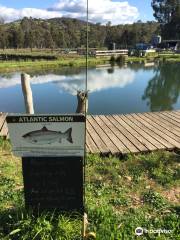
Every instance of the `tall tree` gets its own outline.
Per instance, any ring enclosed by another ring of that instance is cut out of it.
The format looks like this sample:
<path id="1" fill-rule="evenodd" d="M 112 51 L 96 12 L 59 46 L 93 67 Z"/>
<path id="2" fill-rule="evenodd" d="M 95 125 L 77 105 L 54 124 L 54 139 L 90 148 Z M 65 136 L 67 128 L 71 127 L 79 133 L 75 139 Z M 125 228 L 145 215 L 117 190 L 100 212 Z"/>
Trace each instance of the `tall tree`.
<path id="1" fill-rule="evenodd" d="M 152 7 L 154 11 L 154 16 L 160 23 L 167 24 L 171 22 L 175 15 L 177 11 L 178 5 L 179 7 L 180 1 L 178 0 L 152 0 Z"/>
<path id="2" fill-rule="evenodd" d="M 0 25 L 0 48 L 5 49 L 7 46 L 7 33 L 4 28 Z"/>
<path id="3" fill-rule="evenodd" d="M 152 7 L 154 11 L 154 16 L 161 24 L 162 34 L 165 36 L 163 37 L 175 38 L 180 37 L 180 23 L 179 25 L 180 17 L 180 0 L 152 0 Z"/>

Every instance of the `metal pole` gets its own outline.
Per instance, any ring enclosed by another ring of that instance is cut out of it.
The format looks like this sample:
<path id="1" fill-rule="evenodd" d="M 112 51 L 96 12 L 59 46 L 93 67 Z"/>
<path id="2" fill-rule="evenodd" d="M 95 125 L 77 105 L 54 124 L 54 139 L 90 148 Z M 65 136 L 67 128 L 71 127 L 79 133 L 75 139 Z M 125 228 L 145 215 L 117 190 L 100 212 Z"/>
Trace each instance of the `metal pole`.
<path id="1" fill-rule="evenodd" d="M 85 205 L 86 205 L 85 195 L 85 190 L 86 172 L 86 164 L 87 160 L 86 145 L 86 135 L 87 117 L 87 111 L 85 111 L 85 143 L 84 150 L 85 148 L 84 159 L 85 157 L 84 162 L 84 208 L 83 225 L 83 239 L 87 238 L 86 237 L 86 231 L 88 222 L 87 218 L 87 214 L 85 213 L 86 209 Z M 87 4 L 86 19 L 86 71 L 85 88 L 85 95 L 88 91 L 88 63 L 89 45 L 89 22 L 88 24 L 89 18 L 89 4 L 88 0 L 87 0 Z M 85 102 L 85 109 L 87 109 L 87 99 Z"/>

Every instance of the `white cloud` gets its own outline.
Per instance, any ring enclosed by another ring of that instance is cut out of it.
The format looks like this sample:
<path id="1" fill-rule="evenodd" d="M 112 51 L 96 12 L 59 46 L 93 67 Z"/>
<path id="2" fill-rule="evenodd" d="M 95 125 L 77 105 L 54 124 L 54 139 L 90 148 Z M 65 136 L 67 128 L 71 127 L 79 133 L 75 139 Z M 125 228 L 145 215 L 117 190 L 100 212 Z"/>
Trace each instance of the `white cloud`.
<path id="1" fill-rule="evenodd" d="M 21 19 L 24 17 L 29 17 L 38 18 L 47 19 L 57 17 L 62 17 L 62 13 L 61 13 L 58 11 L 52 11 L 54 12 L 47 10 L 43 9 L 29 8 L 18 9 L 10 8 L 4 6 L 0 6 L 0 15 L 6 22 L 10 22 L 16 20 Z"/>
<path id="2" fill-rule="evenodd" d="M 139 14 L 138 9 L 135 7 L 130 5 L 127 1 L 121 2 L 122 1 L 115 2 L 111 0 L 89 0 L 89 17 L 92 22 L 100 22 L 104 24 L 111 20 L 112 24 L 116 24 L 125 23 L 131 23 L 138 19 Z M 84 19 L 86 15 L 86 0 L 59 0 L 51 9 L 51 10 L 63 12 L 63 14 L 72 17 L 76 17 L 82 19 Z"/>
<path id="3" fill-rule="evenodd" d="M 6 22 L 8 22 L 23 18 L 24 17 L 30 17 L 46 19 L 50 18 L 59 17 L 68 17 L 82 19 L 84 20 L 86 17 L 86 0 L 60 0 L 51 7 L 52 8 L 46 9 L 27 8 L 19 9 L 10 8 L 0 5 L 0 16 L 4 18 Z M 136 7 L 130 5 L 127 1 L 121 2 L 122 1 L 115 2 L 111 0 L 89 0 L 89 20 L 95 23 L 100 22 L 103 24 L 108 23 L 106 22 L 111 21 L 114 25 L 122 23 L 131 23 L 138 19 L 139 13 Z"/>

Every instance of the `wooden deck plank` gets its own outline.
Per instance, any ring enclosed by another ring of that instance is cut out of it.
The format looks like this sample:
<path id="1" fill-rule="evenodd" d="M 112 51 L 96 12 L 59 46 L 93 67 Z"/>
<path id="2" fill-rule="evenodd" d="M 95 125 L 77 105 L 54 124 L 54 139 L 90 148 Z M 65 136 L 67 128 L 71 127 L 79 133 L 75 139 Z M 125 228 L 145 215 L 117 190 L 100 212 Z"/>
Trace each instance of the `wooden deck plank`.
<path id="1" fill-rule="evenodd" d="M 158 149 L 155 144 L 152 144 L 153 140 L 154 139 L 150 136 L 136 124 L 132 120 L 132 119 L 127 117 L 130 115 L 121 115 L 120 117 L 134 129 L 142 138 L 145 142 L 146 144 L 146 148 L 147 146 L 149 150 L 152 151 L 156 150 Z"/>
<path id="2" fill-rule="evenodd" d="M 87 153 L 91 153 L 91 152 L 87 144 L 86 145 L 86 151 Z"/>
<path id="3" fill-rule="evenodd" d="M 114 137 L 114 134 L 108 127 L 100 117 L 101 116 L 95 116 L 95 118 L 97 122 L 102 129 L 104 129 L 104 130 L 109 138 L 110 138 L 112 142 L 117 148 L 120 153 L 124 153 L 123 154 L 128 152 L 128 149 L 122 144 L 124 143 L 119 142 L 119 141 L 115 135 Z"/>
<path id="4" fill-rule="evenodd" d="M 175 120 L 175 121 L 179 123 L 177 124 L 180 124 L 180 113 L 176 111 L 171 111 L 173 112 L 168 111 L 167 113 L 167 111 L 162 113 L 166 114 L 165 113 L 169 115 L 167 116 L 169 116 Z"/>
<path id="5" fill-rule="evenodd" d="M 180 123 L 179 123 L 176 121 L 163 114 L 160 112 L 159 112 L 155 115 L 158 116 L 165 121 L 166 121 L 166 124 L 171 124 L 179 129 L 180 129 Z"/>
<path id="6" fill-rule="evenodd" d="M 97 130 L 101 138 L 105 140 L 104 141 L 106 144 L 108 148 L 112 154 L 116 154 L 120 151 L 119 150 L 114 144 L 111 140 L 106 133 L 102 127 L 101 129 L 101 123 L 99 126 L 98 122 L 100 121 L 96 120 L 96 117 L 90 116 L 89 115 L 88 120 Z"/>
<path id="7" fill-rule="evenodd" d="M 163 140 L 158 134 L 153 131 L 151 127 L 149 129 L 145 124 L 141 123 L 143 122 L 142 120 L 138 118 L 138 116 L 131 114 L 127 115 L 127 117 L 132 121 L 138 126 L 139 126 L 140 130 L 140 132 L 143 131 L 147 133 L 146 137 L 148 137 L 152 144 L 156 146 L 158 150 L 159 149 L 171 149 L 172 145 L 169 146 L 169 142 L 167 145 L 165 140 L 164 142 L 164 138 Z M 165 142 L 165 144 L 163 143 Z"/>
<path id="8" fill-rule="evenodd" d="M 98 148 L 89 134 L 88 130 L 86 133 L 86 139 L 87 145 L 89 149 L 90 153 L 98 153 L 99 151 L 99 149 Z"/>
<path id="9" fill-rule="evenodd" d="M 175 120 L 179 125 L 180 123 L 180 119 L 177 118 L 177 117 L 170 114 L 168 113 L 170 112 L 162 112 L 162 114 L 170 118 L 171 119 Z"/>
<path id="10" fill-rule="evenodd" d="M 113 118 L 123 127 L 126 132 L 127 135 L 129 139 L 133 139 L 132 140 L 137 147 L 140 151 L 145 152 L 150 150 L 147 146 L 149 143 L 150 142 L 146 143 L 146 140 L 143 139 L 141 135 L 137 134 L 139 133 L 137 132 L 130 126 L 118 115 L 113 115 Z"/>
<path id="11" fill-rule="evenodd" d="M 171 115 L 175 115 L 179 120 L 180 118 L 180 111 L 169 111 L 168 113 L 172 114 L 171 113 L 173 114 Z"/>
<path id="12" fill-rule="evenodd" d="M 171 140 L 173 140 L 165 134 L 164 131 L 159 130 L 159 126 L 152 121 L 149 121 L 146 117 L 145 118 L 143 114 L 132 114 L 132 116 L 133 116 L 138 120 L 145 126 L 150 129 L 152 134 L 156 133 L 154 134 L 156 135 L 154 135 L 158 141 L 164 145 L 167 149 L 172 149 L 175 147 L 174 142 L 175 144 L 174 140 L 172 144 Z"/>
<path id="13" fill-rule="evenodd" d="M 157 114 L 149 113 L 145 113 L 144 115 L 148 117 L 152 120 L 156 122 L 158 124 L 166 129 L 177 136 L 180 137 L 180 127 L 177 127 L 173 124 L 165 120 Z"/>
<path id="14" fill-rule="evenodd" d="M 175 147 L 180 148 L 180 139 L 179 137 L 168 130 L 160 125 L 159 123 L 156 123 L 154 119 L 152 120 L 148 118 L 144 113 L 143 116 L 141 116 L 144 120 L 150 123 L 156 128 L 156 131 L 161 132 L 161 136 L 165 139 L 170 143 L 172 143 Z"/>
<path id="15" fill-rule="evenodd" d="M 141 125 L 140 128 L 134 119 L 132 119 L 130 115 L 121 115 L 120 118 L 126 122 L 129 126 L 135 130 L 134 135 L 135 133 L 137 138 L 138 137 L 140 141 L 141 139 L 143 144 L 144 143 L 147 148 L 151 151 L 154 151 L 159 149 L 163 149 L 163 146 L 165 150 L 165 148 L 162 144 L 158 145 L 156 140 L 150 136 L 147 132 L 143 130 Z"/>
<path id="16" fill-rule="evenodd" d="M 1 130 L 4 124 L 7 114 L 5 113 L 0 113 L 0 133 L 1 131 Z"/>
<path id="17" fill-rule="evenodd" d="M 167 124 L 169 122 L 174 124 L 175 125 L 179 128 L 180 126 L 180 122 L 178 122 L 176 121 L 177 117 L 174 118 L 176 119 L 171 118 L 170 116 L 166 114 L 168 112 L 159 112 L 155 113 L 155 114 L 161 117 L 165 120 L 167 121 Z"/>
<path id="18" fill-rule="evenodd" d="M 107 116 L 108 120 L 111 121 L 114 126 L 116 126 L 121 133 L 135 146 L 137 150 L 137 152 L 142 151 L 147 151 L 148 149 L 143 145 L 128 131 L 126 129 L 124 126 L 124 123 L 123 125 L 122 121 L 119 120 L 118 122 L 113 115 L 111 116 Z M 122 122 L 122 126 L 121 124 Z"/>
<path id="19" fill-rule="evenodd" d="M 180 120 L 180 112 L 176 111 L 164 111 L 167 113 L 175 117 Z"/>
<path id="20" fill-rule="evenodd" d="M 132 143 L 123 133 L 118 127 L 117 125 L 114 125 L 112 121 L 113 121 L 113 120 L 112 116 L 103 116 L 103 118 L 107 123 L 110 129 L 112 129 L 112 130 L 118 138 L 129 150 L 129 152 L 135 153 L 139 152 L 138 148 L 135 147 Z"/>
<path id="21" fill-rule="evenodd" d="M 108 148 L 106 145 L 99 136 L 98 134 L 89 121 L 87 121 L 87 129 L 89 133 L 89 134 L 93 140 L 95 142 L 101 153 L 109 153 L 109 149 Z"/>
<path id="22" fill-rule="evenodd" d="M 97 117 L 96 115 L 96 119 L 99 118 L 99 125 L 100 123 L 102 127 L 106 133 L 110 138 L 119 150 L 120 153 L 124 154 L 129 153 L 129 149 L 123 144 L 115 134 L 111 128 L 109 128 L 108 124 L 105 117 L 105 120 L 103 115 L 101 115 Z"/>
<path id="23" fill-rule="evenodd" d="M 0 132 L 0 136 L 5 137 L 9 136 L 8 135 L 8 127 L 6 121 L 5 121 Z"/>

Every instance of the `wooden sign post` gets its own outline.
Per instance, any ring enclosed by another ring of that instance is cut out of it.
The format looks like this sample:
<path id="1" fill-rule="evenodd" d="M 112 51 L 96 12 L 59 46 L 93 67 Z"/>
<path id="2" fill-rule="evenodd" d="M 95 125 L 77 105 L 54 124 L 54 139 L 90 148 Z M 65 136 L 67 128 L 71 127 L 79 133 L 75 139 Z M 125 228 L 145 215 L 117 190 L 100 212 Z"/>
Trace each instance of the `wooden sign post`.
<path id="1" fill-rule="evenodd" d="M 85 120 L 85 116 L 81 114 L 71 115 L 28 115 L 8 115 L 7 120 L 10 137 L 13 147 L 13 151 L 16 156 L 21 156 L 22 160 L 25 198 L 26 207 L 34 209 L 39 212 L 45 210 L 56 210 L 64 212 L 71 212 L 75 211 L 84 214 L 84 174 L 83 170 L 84 164 Z"/>

